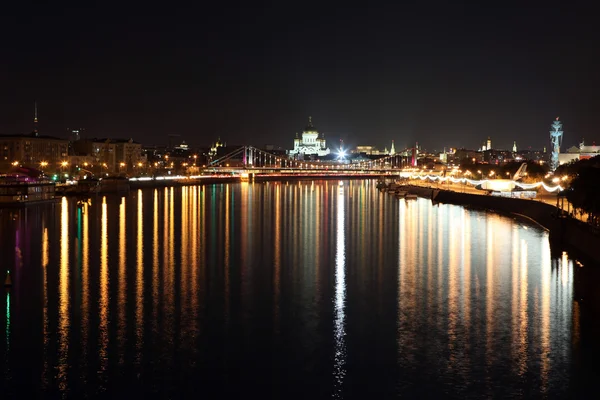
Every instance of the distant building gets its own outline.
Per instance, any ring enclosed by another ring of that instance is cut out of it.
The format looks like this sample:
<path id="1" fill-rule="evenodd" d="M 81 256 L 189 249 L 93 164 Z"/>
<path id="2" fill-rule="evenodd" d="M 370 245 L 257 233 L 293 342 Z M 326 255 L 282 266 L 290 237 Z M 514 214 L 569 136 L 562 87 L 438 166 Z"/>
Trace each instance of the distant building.
<path id="1" fill-rule="evenodd" d="M 67 158 L 69 142 L 66 140 L 50 136 L 40 135 L 36 132 L 28 135 L 0 135 L 0 170 L 6 171 L 15 164 L 37 168 L 43 163 L 50 169 L 56 168 Z"/>
<path id="2" fill-rule="evenodd" d="M 479 149 L 480 152 L 484 152 L 488 150 L 492 150 L 492 142 L 490 137 L 488 137 L 487 141 L 485 141 Z"/>
<path id="3" fill-rule="evenodd" d="M 583 139 L 579 146 L 573 146 L 567 149 L 565 153 L 559 153 L 558 156 L 559 164 L 561 165 L 569 162 L 584 159 L 588 159 L 600 155 L 600 146 L 596 146 L 595 143 L 592 145 L 584 145 Z"/>
<path id="4" fill-rule="evenodd" d="M 135 168 L 137 164 L 144 161 L 142 158 L 142 149 L 140 143 L 136 142 L 132 139 L 114 139 L 116 156 L 116 160 L 119 164 L 121 170 L 122 170 L 121 165 L 126 164 L 123 166 L 128 172 Z"/>
<path id="5" fill-rule="evenodd" d="M 355 154 L 376 155 L 382 156 L 383 155 L 395 155 L 396 153 L 394 141 L 392 140 L 391 147 L 389 151 L 386 146 L 383 151 L 379 150 L 376 146 L 368 145 L 358 145 L 354 150 L 350 151 Z"/>
<path id="6" fill-rule="evenodd" d="M 479 151 L 471 150 L 462 148 L 454 150 L 454 155 L 453 159 L 455 163 L 459 163 L 465 161 L 469 161 L 473 163 L 479 162 L 483 162 L 483 153 Z"/>
<path id="7" fill-rule="evenodd" d="M 93 165 L 98 172 L 114 173 L 116 170 L 116 145 L 109 139 L 88 139 L 84 140 L 80 140 L 74 143 L 73 144 L 74 156 L 83 157 L 87 160 L 91 158 Z"/>
<path id="8" fill-rule="evenodd" d="M 214 157 L 218 154 L 219 150 L 219 148 L 224 148 L 227 146 L 226 143 L 221 142 L 220 137 L 218 137 L 217 141 L 211 145 L 211 147 L 209 151 L 209 155 L 210 157 Z"/>
<path id="9" fill-rule="evenodd" d="M 379 152 L 375 146 L 367 145 L 358 145 L 352 152 L 352 153 L 369 155 L 373 155 L 373 153 L 379 154 Z"/>
<path id="10" fill-rule="evenodd" d="M 96 166 L 103 172 L 111 173 L 132 171 L 140 162 L 145 163 L 146 159 L 142 154 L 142 149 L 141 144 L 130 139 L 105 139 L 98 139 L 80 140 L 74 143 L 73 147 L 75 156 L 85 156 L 87 161 L 91 156 Z"/>
<path id="11" fill-rule="evenodd" d="M 294 149 L 289 151 L 289 155 L 295 156 L 296 155 L 310 155 L 325 156 L 330 154 L 330 149 L 326 145 L 326 141 L 323 135 L 319 136 L 319 133 L 312 124 L 312 120 L 309 116 L 309 122 L 302 134 L 302 138 L 298 138 L 298 134 L 294 140 Z"/>

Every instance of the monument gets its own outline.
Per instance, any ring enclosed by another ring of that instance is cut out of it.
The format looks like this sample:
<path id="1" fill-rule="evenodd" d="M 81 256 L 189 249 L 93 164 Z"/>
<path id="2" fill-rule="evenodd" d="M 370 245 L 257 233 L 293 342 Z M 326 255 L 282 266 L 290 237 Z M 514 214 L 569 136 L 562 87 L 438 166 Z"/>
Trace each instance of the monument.
<path id="1" fill-rule="evenodd" d="M 563 130 L 562 129 L 562 124 L 559 120 L 558 116 L 551 126 L 550 136 L 551 144 L 550 171 L 553 172 L 556 170 L 559 165 L 559 159 L 560 147 L 562 143 Z"/>

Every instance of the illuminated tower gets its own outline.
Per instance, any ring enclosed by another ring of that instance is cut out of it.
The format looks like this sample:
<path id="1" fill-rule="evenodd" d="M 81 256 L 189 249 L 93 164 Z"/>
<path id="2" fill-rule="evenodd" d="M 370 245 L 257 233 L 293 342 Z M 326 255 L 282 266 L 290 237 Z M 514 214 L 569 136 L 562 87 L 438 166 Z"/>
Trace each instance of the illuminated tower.
<path id="1" fill-rule="evenodd" d="M 492 148 L 492 143 L 490 137 L 488 137 L 487 141 L 486 150 L 491 150 Z"/>
<path id="2" fill-rule="evenodd" d="M 512 150 L 514 154 L 515 153 L 517 152 L 517 148 L 516 141 L 513 142 L 513 146 Z"/>
<path id="3" fill-rule="evenodd" d="M 38 136 L 38 124 L 37 107 L 37 103 L 38 102 L 34 101 L 34 128 L 33 132 L 34 136 Z"/>
<path id="4" fill-rule="evenodd" d="M 558 116 L 551 126 L 550 136 L 552 149 L 550 160 L 550 171 L 554 172 L 559 165 L 559 159 L 560 147 L 562 143 L 563 130 L 562 129 L 562 124 L 559 120 Z"/>
<path id="5" fill-rule="evenodd" d="M 392 140 L 392 144 L 390 150 L 389 155 L 394 155 L 395 153 L 395 149 L 394 140 Z"/>
<path id="6" fill-rule="evenodd" d="M 418 149 L 418 142 L 416 142 L 416 144 L 414 148 L 412 150 L 412 157 L 411 164 L 413 167 L 417 167 Z"/>

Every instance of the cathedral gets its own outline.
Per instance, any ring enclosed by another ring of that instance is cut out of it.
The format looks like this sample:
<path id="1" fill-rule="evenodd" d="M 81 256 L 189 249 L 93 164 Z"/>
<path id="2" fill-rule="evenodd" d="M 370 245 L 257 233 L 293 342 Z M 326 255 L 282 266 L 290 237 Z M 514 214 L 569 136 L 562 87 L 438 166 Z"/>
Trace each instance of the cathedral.
<path id="1" fill-rule="evenodd" d="M 319 135 L 319 133 L 313 125 L 311 117 L 309 117 L 308 125 L 302 133 L 302 137 L 298 139 L 298 133 L 294 141 L 294 149 L 289 151 L 289 155 L 297 155 L 301 154 L 306 155 L 310 155 L 325 156 L 330 154 L 330 149 L 326 147 L 326 141 L 322 135 Z"/>

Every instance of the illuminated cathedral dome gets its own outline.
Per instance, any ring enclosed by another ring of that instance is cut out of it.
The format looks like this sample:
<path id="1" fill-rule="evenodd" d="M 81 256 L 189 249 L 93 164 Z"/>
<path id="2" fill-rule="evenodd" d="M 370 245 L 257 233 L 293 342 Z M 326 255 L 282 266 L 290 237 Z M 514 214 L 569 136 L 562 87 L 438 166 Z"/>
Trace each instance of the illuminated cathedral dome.
<path id="1" fill-rule="evenodd" d="M 294 149 L 289 151 L 290 156 L 299 154 L 323 156 L 327 155 L 331 152 L 326 146 L 326 142 L 323 136 L 319 137 L 319 133 L 312 123 L 312 119 L 310 116 L 309 119 L 308 124 L 302 133 L 302 137 L 299 139 L 297 134 L 294 143 Z"/>

